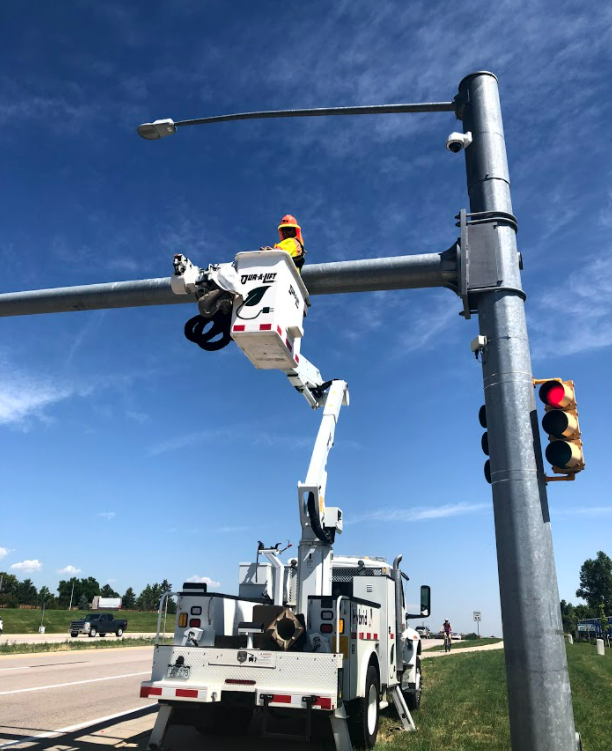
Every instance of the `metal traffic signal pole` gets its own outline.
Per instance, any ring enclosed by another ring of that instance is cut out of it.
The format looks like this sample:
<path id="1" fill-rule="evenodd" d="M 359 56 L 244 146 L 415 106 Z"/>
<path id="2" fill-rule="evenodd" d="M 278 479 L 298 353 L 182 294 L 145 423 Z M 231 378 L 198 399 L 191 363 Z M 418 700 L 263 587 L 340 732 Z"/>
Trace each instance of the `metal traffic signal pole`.
<path id="1" fill-rule="evenodd" d="M 517 751 L 572 751 L 577 748 L 566 653 L 564 642 L 534 392 L 515 227 L 501 219 L 496 226 L 497 243 L 487 251 L 495 254 L 499 286 L 475 294 L 481 335 L 487 337 L 482 362 L 490 458 L 512 746 Z M 497 80 L 491 73 L 479 72 L 466 77 L 459 86 L 458 110 L 465 132 L 472 132 L 473 144 L 464 150 L 471 212 L 512 215 L 509 177 Z"/>
<path id="2" fill-rule="evenodd" d="M 497 80 L 491 73 L 478 72 L 462 80 L 455 102 L 245 113 L 178 122 L 162 120 L 140 126 L 139 134 L 151 141 L 176 132 L 179 127 L 259 118 L 430 112 L 455 112 L 472 138 L 463 143 L 465 153 L 471 213 L 460 212 L 461 237 L 459 243 L 440 253 L 360 260 L 306 266 L 302 276 L 311 294 L 333 294 L 379 290 L 448 287 L 462 296 L 465 317 L 477 312 L 483 343 L 482 359 L 497 548 L 512 745 L 514 751 L 577 751 L 576 739 L 556 577 L 535 401 L 516 238 Z M 75 311 L 197 302 L 193 294 L 175 295 L 168 278 L 0 294 L 0 317 Z"/>

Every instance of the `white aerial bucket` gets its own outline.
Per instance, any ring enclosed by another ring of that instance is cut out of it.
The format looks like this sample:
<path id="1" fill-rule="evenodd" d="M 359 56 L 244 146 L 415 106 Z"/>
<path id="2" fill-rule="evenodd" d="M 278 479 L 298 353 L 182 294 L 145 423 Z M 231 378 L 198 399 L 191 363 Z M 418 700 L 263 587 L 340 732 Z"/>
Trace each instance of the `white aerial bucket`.
<path id="1" fill-rule="evenodd" d="M 301 340 L 303 333 L 303 320 L 309 303 L 308 292 L 289 254 L 281 250 L 240 252 L 236 257 L 236 270 L 240 280 L 239 293 L 233 304 L 231 327 L 231 336 L 256 368 L 290 370 L 298 366 Z"/>

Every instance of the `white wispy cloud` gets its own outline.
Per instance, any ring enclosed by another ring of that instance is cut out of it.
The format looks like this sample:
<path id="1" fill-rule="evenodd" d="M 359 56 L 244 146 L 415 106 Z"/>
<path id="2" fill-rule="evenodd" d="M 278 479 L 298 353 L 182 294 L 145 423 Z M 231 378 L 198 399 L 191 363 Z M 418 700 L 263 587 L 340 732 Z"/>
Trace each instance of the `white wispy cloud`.
<path id="1" fill-rule="evenodd" d="M 534 352 L 539 356 L 549 356 L 558 353 L 558 344 L 549 332 L 558 330 L 559 320 L 572 320 L 572 325 L 564 329 L 562 353 L 566 355 L 612 346 L 612 269 L 606 257 L 599 256 L 587 259 L 573 269 L 567 280 L 556 286 L 553 291 L 546 291 L 534 296 L 529 318 L 530 326 L 535 332 Z"/>
<path id="2" fill-rule="evenodd" d="M 148 414 L 140 412 L 132 411 L 127 411 L 126 416 L 130 419 L 140 424 L 146 423 L 150 418 Z"/>
<path id="3" fill-rule="evenodd" d="M 231 440 L 236 435 L 234 431 L 227 429 L 194 431 L 170 438 L 153 445 L 148 448 L 147 452 L 150 456 L 154 456 L 171 451 L 175 451 L 189 446 L 212 441 L 219 442 L 226 442 Z"/>
<path id="4" fill-rule="evenodd" d="M 0 424 L 16 426 L 27 430 L 32 419 L 43 420 L 47 419 L 45 412 L 50 406 L 76 395 L 82 396 L 92 391 L 90 386 L 81 387 L 76 384 L 58 379 L 54 380 L 44 376 L 36 376 L 15 367 L 9 366 L 7 362 L 3 360 L 0 364 Z"/>
<path id="5" fill-rule="evenodd" d="M 231 428 L 206 430 L 192 432 L 170 438 L 150 446 L 147 450 L 148 456 L 156 456 L 163 453 L 179 450 L 186 447 L 206 443 L 233 443 L 238 437 L 243 443 L 247 441 L 250 445 L 270 447 L 274 446 L 285 445 L 289 442 L 296 448 L 304 448 L 312 445 L 313 438 L 302 436 L 295 437 L 284 434 L 275 434 L 258 429 L 254 429 L 244 425 L 236 425 Z"/>
<path id="6" fill-rule="evenodd" d="M 70 365 L 77 351 L 85 340 L 93 338 L 96 332 L 100 327 L 106 315 L 106 310 L 93 311 L 91 316 L 89 316 L 74 339 L 72 344 L 69 349 L 68 354 L 65 361 L 66 365 Z"/>
<path id="7" fill-rule="evenodd" d="M 73 576 L 81 572 L 81 569 L 71 565 L 66 566 L 57 570 L 57 573 L 66 575 Z"/>
<path id="8" fill-rule="evenodd" d="M 569 508 L 555 509 L 555 515 L 560 517 L 569 516 L 603 517 L 612 516 L 612 506 L 594 506 L 590 507 L 586 506 L 581 507 L 579 506 Z"/>
<path id="9" fill-rule="evenodd" d="M 194 575 L 185 580 L 186 582 L 195 583 L 203 583 L 210 587 L 215 588 L 220 586 L 220 582 L 212 580 L 209 576 L 202 576 Z"/>
<path id="10" fill-rule="evenodd" d="M 0 547 L 0 560 L 1 560 L 6 557 L 9 553 L 9 549 L 2 547 Z"/>
<path id="11" fill-rule="evenodd" d="M 5 352 L 0 351 L 0 425 L 7 425 L 27 432 L 35 422 L 46 423 L 50 421 L 51 408 L 60 403 L 78 397 L 83 399 L 107 391 L 124 390 L 136 382 L 155 378 L 163 371 L 157 368 L 129 373 L 99 373 L 87 377 L 71 378 L 56 372 L 51 375 L 40 375 L 15 364 Z M 85 335 L 82 331 L 73 342 L 71 352 L 76 352 Z M 115 413 L 109 405 L 97 405 L 96 409 L 102 412 L 107 411 L 109 418 Z M 127 416 L 131 419 L 144 422 L 147 418 L 140 413 L 131 412 Z M 97 325 L 103 319 L 97 318 Z"/>
<path id="12" fill-rule="evenodd" d="M 345 524 L 355 524 L 365 522 L 410 522 L 444 518 L 478 512 L 490 508 L 490 504 L 459 502 L 435 507 L 428 507 L 424 506 L 404 508 L 388 508 L 357 515 L 346 521 Z"/>
<path id="13" fill-rule="evenodd" d="M 109 521 L 117 517 L 117 512 L 113 511 L 106 511 L 104 512 L 100 512 L 96 515 Z"/>
<path id="14" fill-rule="evenodd" d="M 223 526 L 216 529 L 216 532 L 221 533 L 235 533 L 245 531 L 250 528 L 247 526 L 236 526 L 226 525 L 228 526 Z"/>
<path id="15" fill-rule="evenodd" d="M 42 570 L 43 566 L 41 562 L 35 558 L 31 560 L 26 560 L 11 565 L 11 569 L 25 573 L 32 573 L 37 572 Z"/>

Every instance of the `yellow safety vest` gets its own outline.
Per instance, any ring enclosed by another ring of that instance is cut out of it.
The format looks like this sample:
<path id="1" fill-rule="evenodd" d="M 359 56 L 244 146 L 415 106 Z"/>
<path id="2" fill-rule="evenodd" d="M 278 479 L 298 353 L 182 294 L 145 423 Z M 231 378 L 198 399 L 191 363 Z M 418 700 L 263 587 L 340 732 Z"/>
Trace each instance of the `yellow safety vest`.
<path id="1" fill-rule="evenodd" d="M 274 245 L 274 249 L 280 249 L 290 254 L 291 258 L 298 258 L 304 255 L 304 249 L 298 239 L 294 237 L 289 237 Z"/>

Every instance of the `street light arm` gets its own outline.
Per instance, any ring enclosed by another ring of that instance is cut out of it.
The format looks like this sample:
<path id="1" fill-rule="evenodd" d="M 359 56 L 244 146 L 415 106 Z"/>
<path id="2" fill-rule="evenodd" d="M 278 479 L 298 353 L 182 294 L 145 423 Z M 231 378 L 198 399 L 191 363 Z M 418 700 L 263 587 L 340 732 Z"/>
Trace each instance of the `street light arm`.
<path id="1" fill-rule="evenodd" d="M 399 114 L 410 113 L 441 112 L 456 112 L 456 102 L 439 102 L 437 103 L 405 103 L 381 105 L 281 110 L 238 113 L 187 120 L 176 122 L 170 119 L 158 120 L 153 123 L 146 123 L 139 126 L 138 131 L 139 135 L 147 140 L 157 140 L 173 133 L 180 127 L 240 120 L 303 117 L 319 117 L 324 116 L 347 115 Z"/>
<path id="2" fill-rule="evenodd" d="M 412 103 L 343 107 L 299 109 L 247 112 L 216 116 L 180 121 L 175 123 L 176 127 L 205 124 L 237 120 L 286 118 L 295 117 L 313 117 L 343 115 L 363 115 L 409 113 L 434 112 L 456 112 L 456 102 L 443 102 L 441 103 Z"/>

